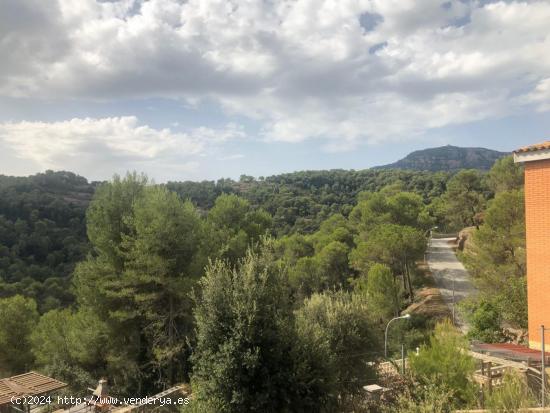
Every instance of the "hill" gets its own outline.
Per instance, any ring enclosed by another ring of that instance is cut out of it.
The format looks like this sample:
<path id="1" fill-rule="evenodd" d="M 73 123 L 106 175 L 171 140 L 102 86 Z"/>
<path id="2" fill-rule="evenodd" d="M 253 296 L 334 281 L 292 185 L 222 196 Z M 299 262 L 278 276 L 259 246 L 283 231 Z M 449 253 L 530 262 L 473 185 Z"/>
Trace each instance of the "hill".
<path id="1" fill-rule="evenodd" d="M 470 169 L 489 170 L 495 161 L 509 154 L 506 152 L 501 152 L 484 148 L 465 148 L 448 145 L 445 146 L 415 151 L 409 154 L 404 158 L 394 163 L 375 167 L 375 169 L 404 169 L 434 171 L 455 171 L 461 169 Z"/>
<path id="2" fill-rule="evenodd" d="M 184 199 L 190 199 L 204 215 L 213 205 L 218 196 L 225 193 L 234 194 L 246 199 L 253 207 L 265 209 L 273 218 L 273 233 L 279 236 L 294 233 L 314 233 L 329 216 L 338 213 L 347 216 L 357 201 L 358 194 L 364 191 L 375 192 L 390 186 L 390 191 L 408 191 L 418 193 L 427 204 L 445 192 L 447 182 L 453 174 L 449 171 L 463 167 L 488 169 L 495 160 L 506 154 L 479 148 L 458 148 L 448 146 L 415 152 L 395 164 L 375 169 L 347 170 L 303 171 L 256 179 L 243 175 L 239 180 L 225 179 L 197 182 L 169 182 L 164 185 Z M 17 294 L 33 297 L 37 300 L 41 312 L 68 305 L 72 302 L 71 277 L 75 264 L 83 259 L 89 251 L 85 222 L 85 212 L 98 184 L 69 172 L 47 172 L 27 177 L 13 177 L 0 175 L 0 298 Z"/>
<path id="3" fill-rule="evenodd" d="M 27 177 L 15 177 L 0 175 L 0 297 L 21 294 L 35 298 L 38 302 L 41 312 L 71 303 L 70 280 L 75 263 L 83 259 L 88 251 L 85 223 L 85 211 L 94 191 L 95 183 L 89 184 L 86 179 L 69 172 L 46 172 Z"/>

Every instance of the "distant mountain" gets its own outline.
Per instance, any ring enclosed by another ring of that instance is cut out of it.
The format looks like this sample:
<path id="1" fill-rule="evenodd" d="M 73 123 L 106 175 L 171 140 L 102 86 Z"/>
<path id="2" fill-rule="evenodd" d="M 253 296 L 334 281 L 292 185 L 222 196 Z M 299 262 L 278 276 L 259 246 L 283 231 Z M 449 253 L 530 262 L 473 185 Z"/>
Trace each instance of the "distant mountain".
<path id="1" fill-rule="evenodd" d="M 404 158 L 394 163 L 375 167 L 375 169 L 404 169 L 434 171 L 452 171 L 460 169 L 474 169 L 489 170 L 496 160 L 510 154 L 506 152 L 501 152 L 484 148 L 464 148 L 449 145 L 445 146 L 415 151 L 409 154 Z"/>

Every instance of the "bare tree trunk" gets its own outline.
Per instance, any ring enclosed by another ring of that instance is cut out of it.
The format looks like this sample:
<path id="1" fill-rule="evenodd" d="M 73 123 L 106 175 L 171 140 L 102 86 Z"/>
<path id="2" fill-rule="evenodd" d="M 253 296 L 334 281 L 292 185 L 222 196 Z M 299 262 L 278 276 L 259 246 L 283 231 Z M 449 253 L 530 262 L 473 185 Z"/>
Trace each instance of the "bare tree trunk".
<path id="1" fill-rule="evenodd" d="M 169 322 L 168 335 L 169 333 L 168 341 L 169 347 L 171 352 L 173 348 L 173 342 L 174 336 L 173 332 L 174 328 L 174 310 L 173 297 L 170 293 L 169 298 L 169 317 L 168 324 Z M 169 359 L 168 372 L 168 376 L 169 384 L 172 384 L 174 382 L 173 371 L 173 365 L 174 361 Z"/>
<path id="2" fill-rule="evenodd" d="M 409 268 L 408 264 L 407 263 L 405 264 L 407 280 L 409 292 L 410 303 L 412 304 L 414 299 L 414 294 L 413 290 L 412 285 Z"/>

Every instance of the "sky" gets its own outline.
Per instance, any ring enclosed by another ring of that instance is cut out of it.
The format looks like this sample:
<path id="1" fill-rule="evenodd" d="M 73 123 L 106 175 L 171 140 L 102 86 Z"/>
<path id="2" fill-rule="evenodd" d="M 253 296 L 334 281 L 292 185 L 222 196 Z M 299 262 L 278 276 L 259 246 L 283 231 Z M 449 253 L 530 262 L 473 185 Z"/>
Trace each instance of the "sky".
<path id="1" fill-rule="evenodd" d="M 550 138 L 550 1 L 421 0 L 1 0 L 0 9 L 0 175 L 28 175 L 47 170 L 69 170 L 96 181 L 129 171 L 145 172 L 156 181 L 237 178 L 242 174 L 259 177 L 300 170 L 344 168 L 362 169 L 395 161 L 413 150 L 444 145 L 484 147 L 506 151 Z"/>

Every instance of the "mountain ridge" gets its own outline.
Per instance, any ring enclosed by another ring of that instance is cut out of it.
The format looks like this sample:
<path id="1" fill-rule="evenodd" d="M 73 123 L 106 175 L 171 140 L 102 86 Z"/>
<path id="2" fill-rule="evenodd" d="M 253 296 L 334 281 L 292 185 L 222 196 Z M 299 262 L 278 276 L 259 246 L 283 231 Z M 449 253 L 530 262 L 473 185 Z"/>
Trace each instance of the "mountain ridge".
<path id="1" fill-rule="evenodd" d="M 461 169 L 472 169 L 489 170 L 495 161 L 510 154 L 509 152 L 502 152 L 490 149 L 479 147 L 462 147 L 448 145 L 440 147 L 428 148 L 411 152 L 403 158 L 393 163 L 373 167 L 373 169 L 401 169 L 422 170 L 434 172 L 441 171 L 455 171 Z"/>

